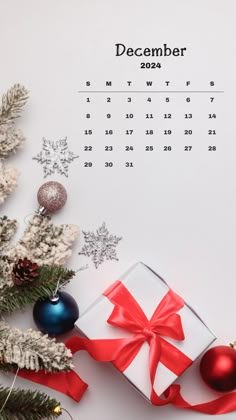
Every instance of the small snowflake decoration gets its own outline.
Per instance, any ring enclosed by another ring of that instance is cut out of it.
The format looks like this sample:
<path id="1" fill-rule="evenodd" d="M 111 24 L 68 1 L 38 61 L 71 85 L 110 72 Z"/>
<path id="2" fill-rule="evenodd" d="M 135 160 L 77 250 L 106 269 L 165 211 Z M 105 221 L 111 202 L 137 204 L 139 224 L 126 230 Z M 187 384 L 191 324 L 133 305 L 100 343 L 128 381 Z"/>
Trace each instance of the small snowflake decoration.
<path id="1" fill-rule="evenodd" d="M 101 227 L 97 229 L 96 233 L 92 232 L 85 232 L 83 231 L 85 242 L 86 243 L 79 254 L 84 255 L 88 257 L 92 256 L 92 260 L 96 268 L 103 263 L 105 258 L 108 260 L 118 260 L 116 252 L 116 247 L 118 243 L 123 237 L 118 237 L 110 234 L 104 222 Z"/>
<path id="2" fill-rule="evenodd" d="M 67 142 L 67 138 L 61 139 L 55 142 L 47 139 L 43 138 L 43 144 L 42 151 L 32 158 L 36 160 L 43 165 L 44 177 L 55 173 L 56 172 L 62 175 L 68 176 L 69 163 L 70 163 L 79 156 L 74 155 L 73 152 L 69 151 Z"/>

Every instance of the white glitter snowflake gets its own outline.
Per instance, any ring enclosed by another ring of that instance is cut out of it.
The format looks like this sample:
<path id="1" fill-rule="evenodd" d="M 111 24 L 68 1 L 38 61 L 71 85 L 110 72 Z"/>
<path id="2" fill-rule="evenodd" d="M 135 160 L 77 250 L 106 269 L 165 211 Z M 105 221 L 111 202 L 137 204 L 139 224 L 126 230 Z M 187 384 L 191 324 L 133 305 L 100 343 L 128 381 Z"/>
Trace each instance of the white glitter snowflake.
<path id="1" fill-rule="evenodd" d="M 85 242 L 86 243 L 79 254 L 84 255 L 88 257 L 92 256 L 92 260 L 96 268 L 103 263 L 105 258 L 108 260 L 118 260 L 116 252 L 116 247 L 118 243 L 123 237 L 118 237 L 110 234 L 104 222 L 101 227 L 95 231 L 97 233 L 91 232 L 85 232 L 83 231 Z"/>
<path id="2" fill-rule="evenodd" d="M 67 138 L 61 139 L 55 142 L 47 139 L 43 138 L 43 144 L 42 151 L 32 158 L 36 160 L 43 165 L 44 177 L 55 173 L 56 172 L 62 175 L 68 176 L 69 163 L 70 163 L 79 156 L 74 155 L 73 152 L 69 151 L 67 142 Z"/>

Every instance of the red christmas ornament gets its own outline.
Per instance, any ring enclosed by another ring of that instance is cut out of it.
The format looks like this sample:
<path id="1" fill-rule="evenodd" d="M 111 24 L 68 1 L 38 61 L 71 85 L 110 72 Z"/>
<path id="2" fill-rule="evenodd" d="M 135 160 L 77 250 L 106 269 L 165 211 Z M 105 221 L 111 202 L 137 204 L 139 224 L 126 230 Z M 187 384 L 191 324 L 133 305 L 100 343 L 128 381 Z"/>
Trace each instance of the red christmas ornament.
<path id="1" fill-rule="evenodd" d="M 206 352 L 202 358 L 200 365 L 200 369 L 201 375 L 204 381 L 212 388 L 217 391 L 222 392 L 228 392 L 234 390 L 236 387 L 236 350 L 232 347 L 226 346 L 217 346 L 210 349 Z"/>

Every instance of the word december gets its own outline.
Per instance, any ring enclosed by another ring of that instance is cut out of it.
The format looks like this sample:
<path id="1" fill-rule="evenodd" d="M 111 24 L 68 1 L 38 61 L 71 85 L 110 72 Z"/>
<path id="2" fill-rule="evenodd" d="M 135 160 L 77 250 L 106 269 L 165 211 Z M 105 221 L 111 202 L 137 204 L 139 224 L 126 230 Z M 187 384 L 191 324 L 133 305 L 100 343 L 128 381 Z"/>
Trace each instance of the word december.
<path id="1" fill-rule="evenodd" d="M 176 47 L 172 49 L 168 47 L 167 48 L 167 44 L 163 44 L 163 47 L 155 48 L 146 48 L 148 47 L 142 48 L 143 47 L 134 48 L 126 47 L 124 44 L 118 43 L 116 45 L 115 43 L 116 51 L 116 56 L 122 56 L 124 53 L 128 56 L 138 56 L 136 57 L 149 56 L 155 57 L 164 56 L 184 56 L 185 51 L 186 52 L 187 48 L 176 48 Z"/>

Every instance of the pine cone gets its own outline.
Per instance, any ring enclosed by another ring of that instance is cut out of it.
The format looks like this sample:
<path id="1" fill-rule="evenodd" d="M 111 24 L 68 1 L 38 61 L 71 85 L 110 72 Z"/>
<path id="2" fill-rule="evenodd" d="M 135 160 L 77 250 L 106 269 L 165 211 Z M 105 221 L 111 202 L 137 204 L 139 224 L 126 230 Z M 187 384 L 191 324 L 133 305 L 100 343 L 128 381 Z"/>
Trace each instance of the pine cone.
<path id="1" fill-rule="evenodd" d="M 39 276 L 39 268 L 37 264 L 32 262 L 26 258 L 22 259 L 24 260 L 20 259 L 13 267 L 12 272 L 12 279 L 15 285 L 20 286 L 24 285 L 28 282 L 32 282 L 33 280 Z"/>

